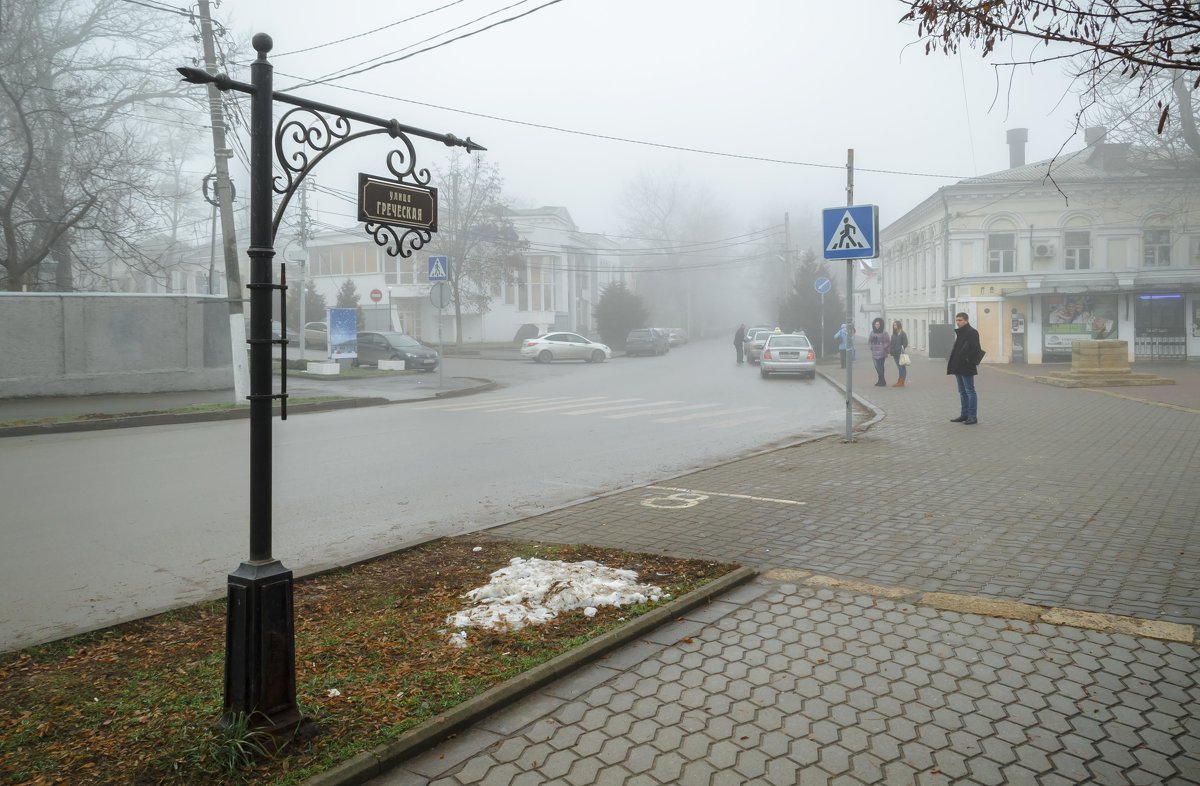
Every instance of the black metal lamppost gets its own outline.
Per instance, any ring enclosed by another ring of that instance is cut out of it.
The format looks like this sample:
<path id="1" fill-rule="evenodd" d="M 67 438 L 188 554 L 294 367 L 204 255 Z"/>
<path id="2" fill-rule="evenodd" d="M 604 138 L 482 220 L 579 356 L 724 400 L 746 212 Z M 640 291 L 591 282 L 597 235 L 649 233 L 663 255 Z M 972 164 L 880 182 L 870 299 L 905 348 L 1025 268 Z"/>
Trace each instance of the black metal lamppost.
<path id="1" fill-rule="evenodd" d="M 436 189 L 429 188 L 430 175 L 427 169 L 416 170 L 415 150 L 408 134 L 475 151 L 486 149 L 470 140 L 428 131 L 273 91 L 273 68 L 266 58 L 273 45 L 270 36 L 262 32 L 252 38 L 257 57 L 251 67 L 250 85 L 197 68 L 178 68 L 186 83 L 213 84 L 222 91 L 233 90 L 251 95 L 250 230 L 250 397 L 250 556 L 228 578 L 223 724 L 245 714 L 253 724 L 280 736 L 296 729 L 303 720 L 296 703 L 296 686 L 292 572 L 272 556 L 272 400 L 281 398 L 281 416 L 286 419 L 286 338 L 271 338 L 271 296 L 286 285 L 273 281 L 274 238 L 286 206 L 304 179 L 324 157 L 346 143 L 369 135 L 385 133 L 405 147 L 390 152 L 386 162 L 398 189 L 431 197 L 433 216 L 416 223 L 379 217 L 367 211 L 366 230 L 387 253 L 407 258 L 428 242 L 436 228 Z M 280 394 L 272 393 L 272 345 L 283 345 L 284 368 Z M 276 101 L 294 106 L 273 130 L 273 108 Z M 373 127 L 351 134 L 351 120 Z M 283 196 L 272 218 L 273 192 Z M 273 179 L 272 165 L 277 163 L 285 174 Z M 285 153 L 287 142 L 300 149 Z M 409 227 L 401 235 L 394 227 Z"/>

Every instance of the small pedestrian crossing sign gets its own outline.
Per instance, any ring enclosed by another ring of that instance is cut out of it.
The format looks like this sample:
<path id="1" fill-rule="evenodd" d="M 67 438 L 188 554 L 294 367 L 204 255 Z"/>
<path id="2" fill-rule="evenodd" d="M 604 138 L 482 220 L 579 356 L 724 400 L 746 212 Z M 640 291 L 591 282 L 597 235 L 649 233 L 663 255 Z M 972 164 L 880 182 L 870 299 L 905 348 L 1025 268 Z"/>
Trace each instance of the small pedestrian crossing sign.
<path id="1" fill-rule="evenodd" d="M 428 259 L 428 280 L 432 282 L 439 281 L 448 281 L 448 256 L 430 256 Z"/>
<path id="2" fill-rule="evenodd" d="M 874 205 L 858 205 L 823 209 L 823 222 L 824 258 L 828 260 L 841 259 L 864 259 L 875 258 L 879 256 L 877 244 L 878 230 L 878 208 Z"/>

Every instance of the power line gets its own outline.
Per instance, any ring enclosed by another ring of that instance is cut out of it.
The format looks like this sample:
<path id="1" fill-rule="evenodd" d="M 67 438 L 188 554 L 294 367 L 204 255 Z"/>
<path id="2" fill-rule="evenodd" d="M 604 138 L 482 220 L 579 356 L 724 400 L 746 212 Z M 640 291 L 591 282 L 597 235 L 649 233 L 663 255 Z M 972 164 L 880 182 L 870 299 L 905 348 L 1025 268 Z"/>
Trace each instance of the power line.
<path id="1" fill-rule="evenodd" d="M 377 68 L 405 60 L 479 34 L 504 24 L 512 22 L 537 12 L 545 8 L 563 1 L 564 0 L 550 0 L 542 5 L 520 14 L 499 21 L 481 28 L 417 51 L 395 58 L 377 63 L 355 71 L 349 71 L 334 75 L 328 75 L 304 84 L 297 85 L 290 89 L 320 84 L 325 84 L 352 76 L 368 72 Z M 511 8 L 529 0 L 520 0 L 505 8 Z"/>
<path id="2" fill-rule="evenodd" d="M 159 11 L 180 15 L 190 19 L 194 17 L 189 10 L 182 8 L 174 8 L 156 3 L 144 2 L 141 0 L 124 0 L 122 1 Z"/>
<path id="3" fill-rule="evenodd" d="M 304 53 L 327 47 L 364 37 L 437 12 L 466 1 L 464 0 L 452 0 L 454 1 L 422 13 L 418 14 L 348 37 L 301 49 L 280 53 L 273 53 L 272 57 L 281 57 Z"/>

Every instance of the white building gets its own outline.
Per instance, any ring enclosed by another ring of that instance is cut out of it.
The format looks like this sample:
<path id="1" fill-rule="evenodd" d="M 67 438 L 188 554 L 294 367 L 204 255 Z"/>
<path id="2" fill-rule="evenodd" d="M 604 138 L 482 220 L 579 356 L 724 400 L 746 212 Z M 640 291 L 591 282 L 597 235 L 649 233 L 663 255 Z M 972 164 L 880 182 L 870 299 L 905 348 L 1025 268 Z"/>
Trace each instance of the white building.
<path id="1" fill-rule="evenodd" d="M 1147 151 L 1104 141 L 1104 129 L 1088 129 L 1086 147 L 1049 161 L 1024 164 L 1025 129 L 1009 131 L 1010 169 L 943 187 L 881 232 L 881 266 L 883 310 L 889 320 L 900 319 L 919 346 L 929 334 L 945 337 L 956 311 L 968 312 L 991 362 L 1069 362 L 1072 342 L 1084 338 L 1115 338 L 1128 341 L 1131 360 L 1200 358 L 1200 167 L 1162 162 Z"/>
<path id="2" fill-rule="evenodd" d="M 615 244 L 600 235 L 580 233 L 565 207 L 508 210 L 508 216 L 519 238 L 527 244 L 522 259 L 492 288 L 489 309 L 462 313 L 462 343 L 499 343 L 515 341 L 519 334 L 539 334 L 551 329 L 566 330 L 595 335 L 594 308 L 605 285 L 623 276 Z M 408 259 L 386 255 L 360 225 L 342 232 L 320 234 L 310 241 L 307 275 L 331 307 L 336 303 L 338 291 L 348 277 L 354 282 L 367 329 L 400 330 L 430 342 L 438 340 L 439 310 L 431 304 L 428 268 L 429 247 L 413 253 Z M 455 310 L 452 305 L 440 311 L 442 341 L 457 342 Z M 307 315 L 308 320 L 318 320 L 320 316 Z"/>

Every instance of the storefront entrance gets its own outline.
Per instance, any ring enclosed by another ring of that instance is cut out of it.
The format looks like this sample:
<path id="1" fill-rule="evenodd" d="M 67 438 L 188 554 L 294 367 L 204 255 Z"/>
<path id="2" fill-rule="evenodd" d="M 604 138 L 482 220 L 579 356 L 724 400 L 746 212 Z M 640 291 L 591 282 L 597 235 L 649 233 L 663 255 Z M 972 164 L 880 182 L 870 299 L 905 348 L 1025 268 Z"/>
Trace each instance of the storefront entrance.
<path id="1" fill-rule="evenodd" d="M 1168 360 L 1186 360 L 1185 302 L 1182 294 L 1143 294 L 1137 296 L 1135 319 L 1135 359 L 1139 361 Z"/>

